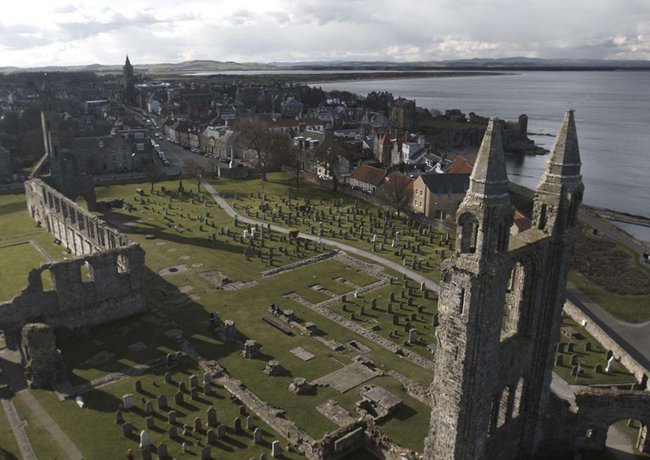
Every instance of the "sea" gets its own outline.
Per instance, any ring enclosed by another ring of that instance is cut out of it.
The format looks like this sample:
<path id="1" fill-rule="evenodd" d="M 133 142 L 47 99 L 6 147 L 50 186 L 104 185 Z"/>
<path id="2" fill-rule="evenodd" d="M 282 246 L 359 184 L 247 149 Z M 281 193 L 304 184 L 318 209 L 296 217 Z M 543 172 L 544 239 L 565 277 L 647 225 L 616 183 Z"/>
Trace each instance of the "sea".
<path id="1" fill-rule="evenodd" d="M 342 81 L 323 84 L 312 84 L 327 91 L 342 90 L 364 95 L 372 91 L 389 91 L 395 96 L 415 99 L 418 106 L 443 111 L 447 109 L 459 109 L 466 113 L 472 111 L 482 116 L 493 116 L 513 122 L 523 113 L 527 114 L 529 136 L 539 146 L 550 149 L 566 109 L 574 109 L 581 155 L 583 180 L 585 185 L 584 202 L 590 205 L 650 217 L 650 71 L 529 71 L 509 74 L 460 77 Z M 544 170 L 549 155 L 508 155 L 507 166 L 511 180 L 531 188 L 536 187 Z M 620 225 L 624 230 L 641 240 L 650 241 L 650 228 L 636 225 Z"/>

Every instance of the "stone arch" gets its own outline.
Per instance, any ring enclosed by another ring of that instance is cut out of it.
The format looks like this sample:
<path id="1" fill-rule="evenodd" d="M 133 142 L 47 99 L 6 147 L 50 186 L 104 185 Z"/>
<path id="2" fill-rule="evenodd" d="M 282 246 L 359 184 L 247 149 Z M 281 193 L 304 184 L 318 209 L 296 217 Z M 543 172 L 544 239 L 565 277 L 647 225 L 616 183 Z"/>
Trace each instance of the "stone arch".
<path id="1" fill-rule="evenodd" d="M 526 323 L 528 316 L 528 308 L 535 294 L 534 292 L 535 264 L 533 257 L 526 257 L 515 261 L 510 270 L 508 277 L 506 286 L 505 301 L 503 305 L 501 328 L 501 341 L 505 340 L 513 336 L 520 334 L 525 331 Z"/>
<path id="2" fill-rule="evenodd" d="M 523 375 L 518 381 L 515 388 L 513 402 L 512 413 L 511 418 L 513 419 L 518 417 L 522 413 L 524 409 L 523 404 L 523 397 L 525 381 Z"/>
<path id="3" fill-rule="evenodd" d="M 498 413 L 497 412 L 496 428 L 499 428 L 505 424 L 509 419 L 509 409 L 510 391 L 510 387 L 506 386 L 503 390 L 500 396 L 498 405 L 497 409 Z"/>
<path id="4" fill-rule="evenodd" d="M 117 272 L 120 274 L 128 274 L 129 272 L 129 262 L 128 258 L 125 254 L 121 253 L 119 254 L 118 254 L 116 258 L 116 262 Z"/>
<path id="5" fill-rule="evenodd" d="M 469 213 L 467 213 L 460 216 L 458 220 L 458 233 L 457 238 L 458 242 L 458 246 L 460 253 L 476 253 L 479 229 L 479 223 L 477 218 Z"/>
<path id="6" fill-rule="evenodd" d="M 579 191 L 574 194 L 568 194 L 569 203 L 569 207 L 567 219 L 567 223 L 570 225 L 575 225 L 577 221 L 577 216 L 580 204 L 582 200 L 582 195 Z"/>
<path id="7" fill-rule="evenodd" d="M 40 277 L 42 289 L 44 291 L 49 291 L 53 290 L 55 286 L 53 274 L 49 268 L 45 268 L 40 271 Z"/>

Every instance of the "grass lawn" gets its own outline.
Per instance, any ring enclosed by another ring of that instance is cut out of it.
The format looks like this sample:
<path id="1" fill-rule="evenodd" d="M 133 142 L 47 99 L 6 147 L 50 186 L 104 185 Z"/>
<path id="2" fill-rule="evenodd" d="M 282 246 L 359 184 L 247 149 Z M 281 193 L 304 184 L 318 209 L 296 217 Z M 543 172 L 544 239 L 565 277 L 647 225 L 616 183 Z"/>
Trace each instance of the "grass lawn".
<path id="1" fill-rule="evenodd" d="M 0 302 L 10 300 L 27 286 L 27 276 L 30 270 L 45 262 L 43 256 L 28 242 L 24 242 L 16 245 L 0 248 L 0 272 L 2 275 L 2 283 L 0 283 Z M 51 281 L 50 284 L 43 287 L 47 289 L 51 287 Z"/>
<path id="2" fill-rule="evenodd" d="M 562 321 L 562 327 L 572 329 L 577 336 L 571 339 L 562 334 L 560 342 L 564 344 L 565 351 L 561 353 L 556 352 L 556 356 L 563 355 L 563 365 L 554 367 L 554 371 L 568 383 L 584 385 L 599 384 L 617 384 L 636 383 L 636 379 L 620 362 L 616 362 L 612 370 L 608 373 L 597 373 L 594 368 L 598 364 L 602 365 L 603 371 L 606 367 L 606 350 L 582 327 L 568 316 L 563 316 Z M 571 355 L 576 355 L 582 369 L 581 375 L 577 378 L 571 374 L 574 366 L 570 364 Z M 574 343 L 574 352 L 568 352 L 568 343 Z M 591 343 L 591 351 L 586 351 L 586 342 Z"/>
<path id="3" fill-rule="evenodd" d="M 573 258 L 573 270 L 569 278 L 574 285 L 592 300 L 597 303 L 616 318 L 632 323 L 640 323 L 650 320 L 650 270 L 639 262 L 637 255 L 623 245 L 606 238 L 589 234 L 584 228 L 576 242 Z"/>
<path id="4" fill-rule="evenodd" d="M 370 350 L 364 354 L 382 371 L 394 370 L 428 388 L 433 374 L 285 296 L 294 292 L 313 303 L 329 299 L 330 295 L 312 288 L 317 284 L 337 295 L 349 293 L 345 306 L 338 304 L 331 309 L 348 319 L 352 310 L 360 324 L 402 345 L 407 338 L 404 326 L 407 318 L 418 331 L 418 342 L 407 346 L 430 360 L 433 354 L 425 347 L 434 341 L 433 317 L 437 307 L 437 295 L 431 292 L 426 299 L 415 282 L 391 284 L 353 298 L 354 286 L 341 281 L 341 277 L 361 287 L 376 282 L 376 278 L 333 258 L 270 277 L 262 277 L 261 272 L 323 253 L 315 244 L 300 247 L 279 233 L 244 239 L 245 225 L 237 224 L 211 200 L 200 195 L 179 197 L 161 193 L 161 187 L 176 189 L 176 180 L 157 184 L 152 194 L 148 185 L 120 185 L 96 188 L 98 199 L 124 198 L 134 209 L 116 209 L 103 215 L 110 225 L 119 228 L 146 250 L 146 291 L 154 312 L 95 328 L 60 344 L 72 384 L 79 384 L 178 351 L 178 346 L 164 332 L 178 328 L 203 357 L 216 360 L 261 399 L 285 412 L 285 416 L 316 439 L 338 427 L 315 408 L 332 398 L 355 417 L 362 384 L 342 394 L 330 387 L 319 387 L 314 395 L 296 396 L 287 389 L 293 378 L 303 377 L 310 382 L 352 363 L 360 350 L 344 345 L 352 339 Z M 212 182 L 242 213 L 309 231 L 319 226 L 315 216 L 324 221 L 324 232 L 335 231 L 335 239 L 372 251 L 369 229 L 372 220 L 381 239 L 386 227 L 376 208 L 341 195 L 333 197 L 342 201 L 334 204 L 330 190 L 305 183 L 297 199 L 287 175 L 271 173 L 269 182 L 220 180 Z M 59 402 L 51 392 L 35 389 L 33 393 L 87 458 L 111 458 L 137 446 L 137 439 L 122 439 L 120 427 L 115 424 L 115 411 L 124 393 L 134 393 L 134 378 L 129 378 L 83 395 L 88 407 L 82 410 L 72 401 Z M 437 280 L 442 251 L 449 255 L 454 242 L 441 244 L 441 235 L 428 229 L 409 229 L 407 223 L 394 218 L 387 223 L 387 243 L 381 255 L 401 262 L 401 247 L 409 267 L 414 255 L 424 263 L 415 269 Z M 379 426 L 399 445 L 421 452 L 429 428 L 430 408 L 409 396 L 399 381 L 385 374 L 366 382 L 386 389 L 403 400 L 403 406 Z M 592 376 L 594 364 L 604 362 L 604 350 L 582 328 L 566 319 L 566 324 L 574 327 L 582 337 L 574 340 L 585 373 L 577 383 L 620 383 L 634 380 L 619 364 L 614 374 Z M 223 458 L 251 458 L 269 452 L 271 441 L 280 437 L 258 420 L 265 433 L 263 446 L 254 446 L 250 433 L 230 433 L 213 455 Z M 191 401 L 179 408 L 179 421 L 187 424 L 213 404 L 221 422 L 232 428 L 239 407 L 229 401 L 226 390 L 217 386 L 215 395 L 198 402 Z M 222 344 L 209 320 L 210 311 L 235 322 L 241 340 L 254 339 L 261 345 L 261 358 L 249 360 L 242 357 L 240 348 Z M 139 376 L 146 393 L 137 396 L 139 409 L 124 414 L 140 430 L 144 425 L 141 397 L 152 399 L 164 393 L 172 404 L 177 387 L 164 383 L 161 374 L 167 369 L 158 366 Z M 289 336 L 263 321 L 272 303 L 284 310 L 293 310 L 300 323 L 313 322 L 318 326 L 319 337 L 305 335 L 295 326 Z M 21 236 L 33 231 L 48 253 L 60 258 L 61 248 L 52 245 L 47 236 L 28 219 L 12 231 Z M 34 436 L 40 453 L 47 452 L 52 440 L 30 421 L 30 437 Z M 263 373 L 266 361 L 277 359 L 289 373 L 280 377 L 270 377 Z M 202 375 L 188 358 L 174 369 L 176 381 L 192 374 Z M 166 439 L 164 414 L 158 413 L 151 433 L 156 444 Z M 290 351 L 300 346 L 316 356 L 304 362 Z M 386 309 L 391 292 L 396 300 L 391 304 L 400 321 L 396 327 Z M 194 457 L 205 435 L 188 437 Z M 296 206 L 308 206 L 304 194 L 310 194 L 311 211 L 296 217 Z M 400 248 L 390 248 L 393 229 L 402 233 Z M 171 456 L 180 456 L 180 442 L 168 441 Z M 265 195 L 270 210 L 261 209 L 256 190 Z M 570 366 L 555 368 L 571 384 Z M 584 341 L 592 341 L 593 351 L 584 354 Z M 336 217 L 337 204 L 341 215 L 341 235 Z M 136 187 L 146 190 L 142 199 L 135 194 Z M 185 182 L 185 187 L 196 191 L 196 182 Z M 412 289 L 413 305 L 407 304 L 408 290 Z M 377 311 L 370 308 L 371 299 L 377 298 Z M 230 281 L 222 285 L 215 281 L 225 277 Z M 333 341 L 344 346 L 334 351 Z M 360 225 L 364 226 L 364 237 L 360 238 Z"/>
<path id="5" fill-rule="evenodd" d="M 373 251 L 385 258 L 401 263 L 435 280 L 439 280 L 442 255 L 449 256 L 453 247 L 453 238 L 447 243 L 440 242 L 443 235 L 427 227 L 409 228 L 405 217 L 385 219 L 385 212 L 362 200 L 357 200 L 341 193 L 335 194 L 327 188 L 311 183 L 303 183 L 297 193 L 291 177 L 283 173 L 271 173 L 267 182 L 255 179 L 241 181 L 224 179 L 210 181 L 216 190 L 224 196 L 238 213 L 267 222 L 271 222 L 290 228 L 296 228 L 303 232 L 319 235 L 322 222 L 323 237 L 339 241 L 369 251 Z M 395 248 L 391 247 L 395 232 L 400 232 L 400 242 Z M 377 240 L 374 245 L 370 239 L 377 234 Z"/>
<path id="6" fill-rule="evenodd" d="M 650 320 L 650 295 L 632 296 L 626 296 L 609 293 L 591 281 L 580 274 L 575 272 L 570 272 L 569 277 L 569 281 L 579 290 L 589 298 L 613 316 L 623 321 L 634 323 L 642 323 Z"/>
<path id="7" fill-rule="evenodd" d="M 71 400 L 59 402 L 51 392 L 42 390 L 33 391 L 34 395 L 82 452 L 85 458 L 116 458 L 124 456 L 129 448 L 137 452 L 139 437 L 123 438 L 120 426 L 115 424 L 115 413 L 123 394 L 130 393 L 135 395 L 136 408 L 124 412 L 124 420 L 132 422 L 137 433 L 145 427 L 143 398 L 150 399 L 154 404 L 154 428 L 149 430 L 153 444 L 157 446 L 161 442 L 167 442 L 170 456 L 180 458 L 196 458 L 200 446 L 205 445 L 205 433 L 193 433 L 188 436 L 182 436 L 182 424 L 192 425 L 195 417 L 200 417 L 204 425 L 207 420 L 205 411 L 211 406 L 216 409 L 219 422 L 227 426 L 227 435 L 213 449 L 213 458 L 235 459 L 257 457 L 261 454 L 269 455 L 271 442 L 279 437 L 269 427 L 256 417 L 256 421 L 264 433 L 264 443 L 256 446 L 252 441 L 252 433 L 245 431 L 236 434 L 233 429 L 235 417 L 239 416 L 238 405 L 230 402 L 227 391 L 213 384 L 213 395 L 200 395 L 200 400 L 192 401 L 188 391 L 185 395 L 185 402 L 180 405 L 175 404 L 174 395 L 177 391 L 176 383 L 184 379 L 189 388 L 188 376 L 192 374 L 198 375 L 202 386 L 202 374 L 188 358 L 172 369 L 175 384 L 166 384 L 161 375 L 168 369 L 164 366 L 137 377 L 143 384 L 143 394 L 135 393 L 134 386 L 135 378 L 129 378 L 83 396 L 88 407 L 81 409 Z M 167 412 L 158 409 L 155 398 L 160 395 L 166 395 L 169 405 L 176 411 L 180 437 L 171 441 L 167 434 Z M 184 441 L 191 445 L 190 451 L 183 456 L 180 445 Z M 52 450 L 39 458 L 54 458 Z M 285 451 L 288 459 L 301 457 Z M 241 417 L 242 421 L 245 429 L 245 416 Z M 287 444 L 282 440 L 282 446 Z"/>

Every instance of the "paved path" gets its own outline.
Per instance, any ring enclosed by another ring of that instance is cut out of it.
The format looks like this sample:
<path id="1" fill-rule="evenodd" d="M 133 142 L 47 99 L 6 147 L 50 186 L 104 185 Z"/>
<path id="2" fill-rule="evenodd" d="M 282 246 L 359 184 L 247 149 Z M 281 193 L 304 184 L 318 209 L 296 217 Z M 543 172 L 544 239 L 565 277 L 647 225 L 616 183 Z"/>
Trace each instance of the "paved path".
<path id="1" fill-rule="evenodd" d="M 82 460 L 83 456 L 76 446 L 64 432 L 49 414 L 34 397 L 29 390 L 25 389 L 17 393 L 27 405 L 36 419 L 48 432 L 52 437 L 60 446 L 69 458 L 73 460 Z"/>
<path id="2" fill-rule="evenodd" d="M 644 252 L 649 250 L 650 246 L 634 238 L 617 227 L 612 223 L 604 218 L 600 217 L 595 217 L 586 212 L 581 211 L 579 215 L 579 220 L 584 223 L 598 230 L 599 234 L 604 235 L 613 240 L 631 249 L 641 257 Z"/>
<path id="3" fill-rule="evenodd" d="M 24 429 L 24 422 L 19 416 L 12 401 L 7 399 L 2 399 L 1 402 L 20 451 L 21 457 L 25 460 L 38 460 L 33 450 L 32 446 Z"/>
<path id="4" fill-rule="evenodd" d="M 325 244 L 373 261 L 398 272 L 406 274 L 408 277 L 419 283 L 424 282 L 426 287 L 430 290 L 439 291 L 439 285 L 422 275 L 397 263 L 370 252 L 336 241 L 301 232 L 298 236 L 318 243 L 321 241 Z M 243 216 L 237 213 L 229 204 L 209 183 L 202 181 L 202 185 L 211 195 L 217 203 L 229 216 L 234 218 L 236 214 L 239 221 L 251 224 L 258 224 L 267 226 L 268 222 L 261 221 Z M 273 231 L 288 234 L 287 228 L 271 224 L 270 226 Z"/>

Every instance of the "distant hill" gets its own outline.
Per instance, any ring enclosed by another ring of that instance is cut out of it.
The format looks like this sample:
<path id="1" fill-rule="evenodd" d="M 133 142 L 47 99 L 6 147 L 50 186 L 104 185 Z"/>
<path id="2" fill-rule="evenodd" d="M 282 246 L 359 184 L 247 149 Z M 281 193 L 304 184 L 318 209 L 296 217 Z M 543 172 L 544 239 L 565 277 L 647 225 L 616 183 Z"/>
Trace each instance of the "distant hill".
<path id="1" fill-rule="evenodd" d="M 276 66 L 260 63 L 245 63 L 227 62 L 208 60 L 193 60 L 177 63 L 146 64 L 142 65 L 134 64 L 134 71 L 137 73 L 174 74 L 196 72 L 213 72 L 239 70 L 274 70 Z M 0 67 L 0 73 L 28 71 L 49 72 L 90 71 L 98 73 L 122 73 L 122 64 L 116 65 L 90 64 L 91 65 L 67 66 L 49 66 L 28 68 L 10 67 Z"/>
<path id="2" fill-rule="evenodd" d="M 248 63 L 227 62 L 210 60 L 194 60 L 177 63 L 169 63 L 134 65 L 135 73 L 166 74 L 170 75 L 198 72 L 207 72 L 263 70 L 275 71 L 282 70 L 388 70 L 487 70 L 491 69 L 508 70 L 594 70 L 635 69 L 650 70 L 650 61 L 637 60 L 549 59 L 518 57 L 486 59 L 481 58 L 435 61 L 396 62 L 392 61 L 316 61 L 294 62 Z M 62 71 L 90 71 L 98 73 L 121 73 L 122 65 L 89 64 L 80 66 L 52 66 L 28 68 L 21 68 L 13 66 L 0 67 L 0 73 L 8 73 L 28 71 L 49 72 Z"/>

